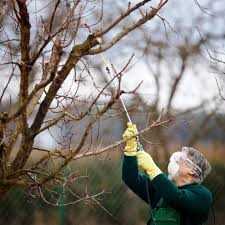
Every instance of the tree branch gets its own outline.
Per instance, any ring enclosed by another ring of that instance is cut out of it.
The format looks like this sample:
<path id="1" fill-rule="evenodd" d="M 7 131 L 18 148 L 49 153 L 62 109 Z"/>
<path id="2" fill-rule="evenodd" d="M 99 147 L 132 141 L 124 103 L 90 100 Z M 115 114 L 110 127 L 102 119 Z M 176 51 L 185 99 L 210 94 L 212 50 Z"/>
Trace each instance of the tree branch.
<path id="1" fill-rule="evenodd" d="M 105 147 L 100 150 L 95 151 L 91 151 L 83 153 L 77 154 L 73 159 L 73 160 L 77 160 L 84 157 L 88 157 L 101 154 L 110 150 L 117 150 L 116 147 L 118 147 L 126 141 L 122 140 L 119 140 L 121 141 L 116 142 L 113 144 Z M 171 122 L 172 120 L 173 119 L 168 119 L 164 121 L 154 121 L 151 125 L 140 131 L 139 131 L 137 135 L 140 135 L 154 128 L 158 127 L 163 126 Z"/>
<path id="2" fill-rule="evenodd" d="M 153 17 L 157 15 L 158 11 L 169 1 L 167 0 L 164 1 L 160 1 L 160 2 L 156 8 L 154 8 L 152 7 L 150 11 L 143 17 L 138 20 L 137 22 L 132 25 L 125 28 L 119 33 L 113 37 L 111 41 L 103 45 L 100 45 L 100 47 L 95 49 L 90 49 L 89 53 L 87 54 L 92 55 L 98 54 L 105 51 L 110 48 L 114 45 L 129 33 L 153 18 Z M 97 32 L 96 37 L 100 37 L 100 36 Z"/>

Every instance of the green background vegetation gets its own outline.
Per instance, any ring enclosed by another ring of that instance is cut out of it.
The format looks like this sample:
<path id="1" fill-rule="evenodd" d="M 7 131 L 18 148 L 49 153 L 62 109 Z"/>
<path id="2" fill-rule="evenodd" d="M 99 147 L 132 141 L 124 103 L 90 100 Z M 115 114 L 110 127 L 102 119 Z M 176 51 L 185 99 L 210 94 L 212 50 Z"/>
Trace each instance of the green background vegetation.
<path id="1" fill-rule="evenodd" d="M 50 206 L 39 199 L 30 197 L 27 190 L 14 189 L 9 192 L 6 198 L 1 201 L 0 208 L 0 224 L 34 225 L 43 224 L 73 225 L 88 224 L 92 225 L 99 224 L 130 224 L 128 225 L 145 224 L 149 214 L 149 208 L 147 204 L 142 201 L 130 191 L 122 181 L 121 177 L 122 159 L 121 154 L 112 154 L 99 157 L 92 157 L 88 159 L 84 159 L 67 168 L 67 170 L 79 170 L 80 174 L 89 177 L 87 178 L 74 180 L 73 189 L 76 193 L 80 193 L 84 194 L 84 188 L 87 188 L 89 194 L 95 194 L 104 190 L 110 193 L 101 196 L 100 202 L 108 211 L 108 213 L 92 201 L 83 201 L 80 203 L 63 207 L 56 207 Z M 225 219 L 224 209 L 225 205 L 225 165 L 221 162 L 215 160 L 211 162 L 214 169 L 205 182 L 205 185 L 213 192 L 214 198 L 214 205 L 216 220 L 216 224 L 222 224 Z M 64 198 L 65 203 L 71 201 L 71 196 L 67 195 Z M 213 216 L 211 211 L 208 224 L 213 224 Z M 55 187 L 55 191 L 61 191 L 60 187 Z M 51 199 L 50 195 L 45 197 Z M 110 212 L 113 216 L 109 215 Z"/>

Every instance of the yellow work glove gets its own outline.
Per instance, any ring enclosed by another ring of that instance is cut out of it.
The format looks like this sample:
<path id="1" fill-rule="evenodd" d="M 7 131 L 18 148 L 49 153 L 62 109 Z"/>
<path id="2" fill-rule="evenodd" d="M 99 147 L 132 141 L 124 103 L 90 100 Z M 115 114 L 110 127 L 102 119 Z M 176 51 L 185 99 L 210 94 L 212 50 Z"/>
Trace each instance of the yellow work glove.
<path id="1" fill-rule="evenodd" d="M 138 132 L 136 126 L 136 125 L 129 122 L 127 124 L 127 128 L 123 134 L 123 139 L 126 143 L 124 150 L 124 154 L 127 156 L 136 156 L 137 150 L 137 140 L 135 134 L 136 136 Z"/>
<path id="2" fill-rule="evenodd" d="M 136 155 L 137 156 L 137 160 L 139 168 L 143 170 L 150 178 L 151 180 L 155 178 L 158 175 L 162 173 L 162 172 L 155 163 L 152 158 L 147 152 L 143 151 L 138 151 Z"/>

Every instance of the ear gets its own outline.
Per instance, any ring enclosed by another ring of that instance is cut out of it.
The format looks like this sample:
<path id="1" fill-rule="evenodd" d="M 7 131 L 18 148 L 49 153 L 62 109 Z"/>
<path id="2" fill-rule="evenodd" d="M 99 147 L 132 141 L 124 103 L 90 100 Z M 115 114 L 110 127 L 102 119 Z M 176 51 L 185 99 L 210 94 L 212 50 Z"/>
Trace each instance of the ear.
<path id="1" fill-rule="evenodd" d="M 189 168 L 188 169 L 188 175 L 194 177 L 196 177 L 196 174 L 194 170 Z"/>
<path id="2" fill-rule="evenodd" d="M 190 169 L 189 173 L 188 171 L 189 176 L 190 176 L 195 179 L 199 178 L 198 177 L 198 176 L 194 170 L 192 169 Z"/>

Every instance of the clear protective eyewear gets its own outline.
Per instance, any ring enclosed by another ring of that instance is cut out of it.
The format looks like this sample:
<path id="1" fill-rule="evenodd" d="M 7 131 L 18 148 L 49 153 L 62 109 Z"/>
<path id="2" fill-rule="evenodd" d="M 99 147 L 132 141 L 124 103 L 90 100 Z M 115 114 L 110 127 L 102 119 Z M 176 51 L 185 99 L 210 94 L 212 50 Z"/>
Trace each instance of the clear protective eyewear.
<path id="1" fill-rule="evenodd" d="M 174 161 L 179 164 L 179 163 L 183 162 L 190 167 L 197 176 L 202 180 L 202 169 L 191 160 L 190 160 L 185 152 L 179 151 L 177 152 L 175 152 L 171 155 L 170 160 L 170 161 Z"/>

